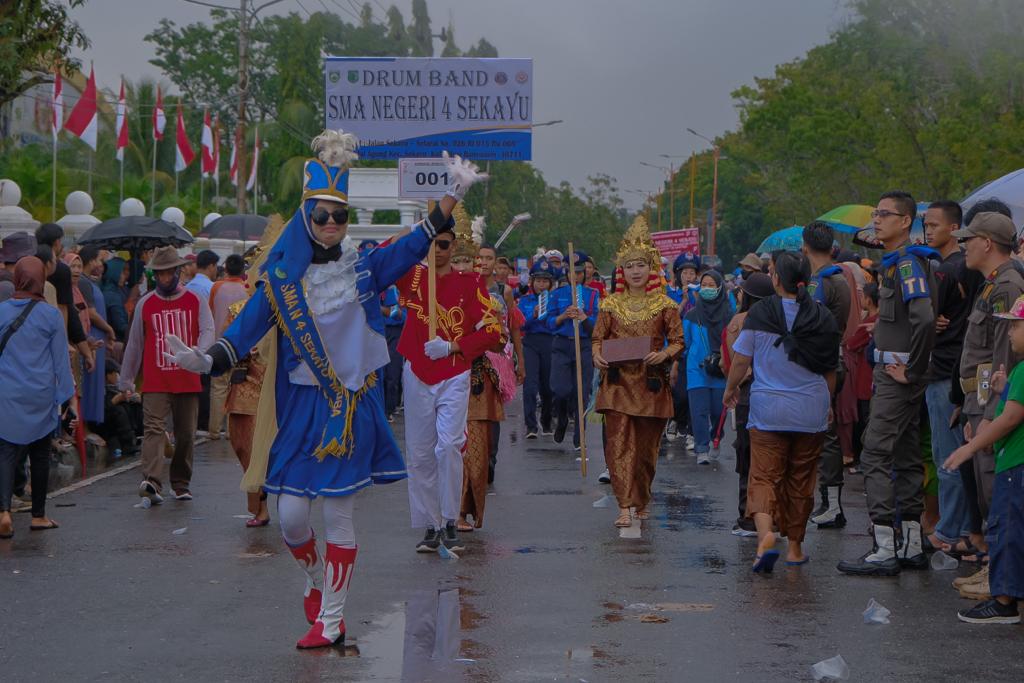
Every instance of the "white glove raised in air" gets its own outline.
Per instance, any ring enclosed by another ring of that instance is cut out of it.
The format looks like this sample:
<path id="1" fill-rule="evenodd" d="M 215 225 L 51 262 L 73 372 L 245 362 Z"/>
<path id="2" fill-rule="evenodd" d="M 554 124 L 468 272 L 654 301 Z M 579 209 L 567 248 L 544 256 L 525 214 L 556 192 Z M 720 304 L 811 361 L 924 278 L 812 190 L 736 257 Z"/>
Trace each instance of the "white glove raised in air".
<path id="1" fill-rule="evenodd" d="M 432 360 L 438 360 L 446 357 L 450 354 L 451 342 L 435 337 L 424 344 L 424 353 Z"/>
<path id="2" fill-rule="evenodd" d="M 165 337 L 166 344 L 172 353 L 164 352 L 164 359 L 168 362 L 176 364 L 181 368 L 199 374 L 207 374 L 212 367 L 213 361 L 211 356 L 202 352 L 196 347 L 188 347 L 179 337 L 168 333 Z"/>
<path id="3" fill-rule="evenodd" d="M 475 164 L 458 155 L 450 156 L 445 150 L 442 155 L 448 166 L 447 171 L 451 179 L 449 186 L 446 191 L 446 195 L 450 196 L 458 201 L 462 201 L 471 186 L 488 179 L 488 174 L 481 172 Z"/>

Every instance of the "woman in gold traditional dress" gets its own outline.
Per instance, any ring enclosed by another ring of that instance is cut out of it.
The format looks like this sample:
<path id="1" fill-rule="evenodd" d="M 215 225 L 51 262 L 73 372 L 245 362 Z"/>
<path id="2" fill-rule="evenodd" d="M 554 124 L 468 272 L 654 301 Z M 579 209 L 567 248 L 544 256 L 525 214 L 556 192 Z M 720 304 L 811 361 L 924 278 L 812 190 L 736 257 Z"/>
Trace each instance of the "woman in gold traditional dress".
<path id="1" fill-rule="evenodd" d="M 457 524 L 458 531 L 469 532 L 482 526 L 488 483 L 488 470 L 492 440 L 497 424 L 504 420 L 504 412 L 499 387 L 498 374 L 485 353 L 473 362 L 471 372 L 471 386 L 466 427 L 467 439 L 463 452 L 463 479 L 460 515 Z M 451 248 L 451 263 L 454 270 L 465 272 L 471 271 L 478 255 L 482 235 L 475 232 L 466 212 L 459 205 L 452 213 L 456 222 L 455 241 Z M 491 295 L 491 305 L 503 312 L 504 302 Z M 494 350 L 501 351 L 509 339 L 506 332 Z M 471 515 L 473 522 L 467 520 Z"/>
<path id="2" fill-rule="evenodd" d="M 664 293 L 659 272 L 660 255 L 651 240 L 645 219 L 638 217 L 626 234 L 616 255 L 616 288 L 613 294 L 602 301 L 598 318 L 592 337 L 593 363 L 603 373 L 594 409 L 604 415 L 606 431 L 605 458 L 619 510 L 616 527 L 631 526 L 631 507 L 639 520 L 647 519 L 658 450 L 664 428 L 673 411 L 669 374 L 670 364 L 683 350 L 683 331 L 676 304 Z M 649 338 L 648 352 L 640 359 L 610 364 L 602 353 L 603 341 L 628 338 Z"/>
<path id="3" fill-rule="evenodd" d="M 232 369 L 230 376 L 231 382 L 226 404 L 226 413 L 228 417 L 228 436 L 232 447 L 244 472 L 250 466 L 257 415 L 266 366 L 257 346 L 249 356 Z M 248 511 L 253 517 L 246 521 L 246 526 L 250 528 L 268 526 L 270 519 L 267 503 L 267 493 L 260 491 L 246 491 Z M 228 324 L 233 321 L 245 304 L 244 300 L 231 305 L 229 309 Z"/>

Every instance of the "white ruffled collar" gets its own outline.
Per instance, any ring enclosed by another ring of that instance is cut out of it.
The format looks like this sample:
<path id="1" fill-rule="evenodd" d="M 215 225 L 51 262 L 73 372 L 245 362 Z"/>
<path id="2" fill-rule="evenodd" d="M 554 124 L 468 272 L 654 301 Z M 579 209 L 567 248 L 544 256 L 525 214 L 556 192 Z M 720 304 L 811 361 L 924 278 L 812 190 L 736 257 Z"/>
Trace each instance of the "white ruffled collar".
<path id="1" fill-rule="evenodd" d="M 341 244 L 342 254 L 338 260 L 322 264 L 310 264 L 303 279 L 305 297 L 311 311 L 316 315 L 323 315 L 339 309 L 348 303 L 355 302 L 358 296 L 355 266 L 358 260 L 358 252 L 354 243 L 347 235 Z"/>

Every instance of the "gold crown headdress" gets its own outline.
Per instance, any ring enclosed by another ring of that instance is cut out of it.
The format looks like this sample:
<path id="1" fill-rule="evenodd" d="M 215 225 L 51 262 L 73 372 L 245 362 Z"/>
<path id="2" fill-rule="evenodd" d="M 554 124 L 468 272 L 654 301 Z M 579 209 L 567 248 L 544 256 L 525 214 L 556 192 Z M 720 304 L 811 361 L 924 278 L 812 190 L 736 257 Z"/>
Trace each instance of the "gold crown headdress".
<path id="1" fill-rule="evenodd" d="M 459 202 L 456 206 L 452 214 L 455 221 L 455 241 L 452 249 L 451 258 L 464 257 L 468 257 L 475 260 L 478 254 L 480 244 L 475 241 L 472 226 L 472 222 L 463 205 Z"/>
<path id="2" fill-rule="evenodd" d="M 621 267 L 627 262 L 639 259 L 646 260 L 654 269 L 660 262 L 660 254 L 651 239 L 647 223 L 644 217 L 641 215 L 636 218 L 623 237 L 615 257 L 616 265 Z"/>

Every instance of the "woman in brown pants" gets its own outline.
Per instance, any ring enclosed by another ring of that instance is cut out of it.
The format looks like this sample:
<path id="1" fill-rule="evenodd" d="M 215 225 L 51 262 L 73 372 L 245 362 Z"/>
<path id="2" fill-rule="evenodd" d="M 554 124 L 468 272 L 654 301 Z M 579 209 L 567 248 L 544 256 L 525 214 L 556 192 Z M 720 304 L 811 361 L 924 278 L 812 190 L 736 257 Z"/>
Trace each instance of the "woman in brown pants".
<path id="1" fill-rule="evenodd" d="M 773 523 L 788 540 L 787 565 L 798 566 L 809 561 L 802 548 L 806 524 L 813 507 L 818 459 L 830 417 L 830 396 L 834 389 L 840 338 L 836 321 L 824 306 L 814 301 L 803 287 L 811 275 L 806 258 L 794 253 L 776 252 L 770 273 L 776 294 L 753 305 L 733 346 L 733 360 L 723 401 L 730 409 L 737 404 L 740 386 L 749 369 L 753 368 L 748 426 L 752 446 L 747 498 L 747 515 L 754 519 L 759 541 L 753 571 L 770 573 L 780 553 L 775 549 Z"/>

